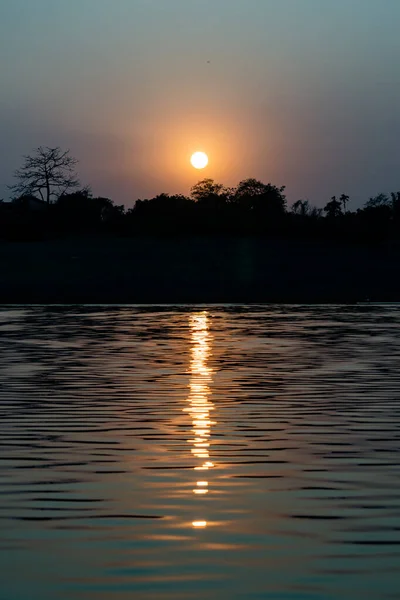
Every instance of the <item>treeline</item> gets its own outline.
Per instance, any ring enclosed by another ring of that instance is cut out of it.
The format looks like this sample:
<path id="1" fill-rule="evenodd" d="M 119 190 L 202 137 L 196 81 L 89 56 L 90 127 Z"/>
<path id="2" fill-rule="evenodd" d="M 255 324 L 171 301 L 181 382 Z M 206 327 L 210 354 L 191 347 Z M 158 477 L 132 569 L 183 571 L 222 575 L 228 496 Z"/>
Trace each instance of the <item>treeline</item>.
<path id="1" fill-rule="evenodd" d="M 128 210 L 107 198 L 95 197 L 86 189 L 62 194 L 53 201 L 46 202 L 33 194 L 23 194 L 9 203 L 0 202 L 0 238 L 12 240 L 28 240 L 45 239 L 74 234 L 110 234 L 124 236 L 155 235 L 198 235 L 209 234 L 277 236 L 345 239 L 350 241 L 377 242 L 400 239 L 400 192 L 379 195 L 369 199 L 363 207 L 355 211 L 351 211 L 351 198 L 347 195 L 333 196 L 323 209 L 314 207 L 306 200 L 299 200 L 288 208 L 284 188 L 252 179 L 241 181 L 236 188 L 228 188 L 210 179 L 203 179 L 191 189 L 190 196 L 162 194 L 150 199 L 139 200 Z"/>

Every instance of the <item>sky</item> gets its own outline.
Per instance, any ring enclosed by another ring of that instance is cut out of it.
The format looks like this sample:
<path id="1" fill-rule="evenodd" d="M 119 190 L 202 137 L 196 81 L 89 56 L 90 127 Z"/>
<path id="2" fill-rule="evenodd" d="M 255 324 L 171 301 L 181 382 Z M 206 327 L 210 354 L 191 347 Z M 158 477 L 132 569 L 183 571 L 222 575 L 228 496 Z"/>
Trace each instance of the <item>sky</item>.
<path id="1" fill-rule="evenodd" d="M 0 0 L 0 198 L 8 199 L 14 170 L 21 165 L 21 157 L 40 145 L 67 148 L 78 160 L 81 183 L 90 185 L 94 194 L 110 197 L 114 202 L 131 206 L 137 198 L 147 198 L 162 192 L 188 194 L 190 187 L 205 176 L 231 186 L 250 176 L 278 185 L 285 185 L 289 203 L 301 198 L 323 207 L 333 194 L 348 193 L 352 199 L 348 209 L 360 207 L 371 196 L 400 189 L 400 1 L 395 0 Z M 202 171 L 194 170 L 189 161 L 192 153 L 199 150 L 207 152 L 210 165 Z"/>

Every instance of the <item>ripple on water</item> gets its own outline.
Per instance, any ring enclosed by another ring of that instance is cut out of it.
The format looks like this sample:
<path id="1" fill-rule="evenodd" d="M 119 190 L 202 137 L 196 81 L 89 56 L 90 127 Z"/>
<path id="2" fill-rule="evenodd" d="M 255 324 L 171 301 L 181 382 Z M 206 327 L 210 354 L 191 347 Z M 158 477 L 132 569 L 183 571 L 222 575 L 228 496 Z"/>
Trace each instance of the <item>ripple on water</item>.
<path id="1" fill-rule="evenodd" d="M 400 583 L 400 398 L 400 309 L 396 306 L 352 306 L 68 307 L 9 308 L 0 309 L 0 600 L 132 598 L 262 598 L 322 600 L 337 598 L 399 598 Z"/>

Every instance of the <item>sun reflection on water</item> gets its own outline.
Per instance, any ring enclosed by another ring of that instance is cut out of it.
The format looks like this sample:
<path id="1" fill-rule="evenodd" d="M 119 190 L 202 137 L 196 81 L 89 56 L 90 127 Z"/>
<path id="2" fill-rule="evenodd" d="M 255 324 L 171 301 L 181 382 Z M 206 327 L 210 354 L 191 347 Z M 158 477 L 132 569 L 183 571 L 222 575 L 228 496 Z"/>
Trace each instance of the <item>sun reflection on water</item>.
<path id="1" fill-rule="evenodd" d="M 192 419 L 192 428 L 193 438 L 187 441 L 192 445 L 191 452 L 198 464 L 194 465 L 194 470 L 205 472 L 214 467 L 214 463 L 210 460 L 210 446 L 211 426 L 215 424 L 211 419 L 211 412 L 215 407 L 209 399 L 210 391 L 209 385 L 212 379 L 212 371 L 207 365 L 207 361 L 210 356 L 210 338 L 207 311 L 190 315 L 191 340 L 192 344 L 191 353 L 190 372 L 191 376 L 190 383 L 190 392 L 188 398 L 188 407 L 183 410 L 189 413 Z M 206 495 L 209 490 L 209 482 L 205 478 L 197 481 L 193 493 L 197 496 Z M 201 520 L 192 521 L 193 528 L 203 528 L 207 527 L 207 521 Z"/>

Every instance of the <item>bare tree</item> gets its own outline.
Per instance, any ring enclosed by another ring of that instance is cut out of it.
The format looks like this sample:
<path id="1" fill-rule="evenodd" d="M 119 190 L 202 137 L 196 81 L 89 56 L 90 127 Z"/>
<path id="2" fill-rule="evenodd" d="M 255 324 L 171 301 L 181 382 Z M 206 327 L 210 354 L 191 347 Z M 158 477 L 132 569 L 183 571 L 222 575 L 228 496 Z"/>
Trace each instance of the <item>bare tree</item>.
<path id="1" fill-rule="evenodd" d="M 24 156 L 25 161 L 22 167 L 14 172 L 14 176 L 19 182 L 9 187 L 14 193 L 21 195 L 32 195 L 39 194 L 42 200 L 46 200 L 48 205 L 53 198 L 57 199 L 68 191 L 78 187 L 80 183 L 76 175 L 75 168 L 78 161 L 69 154 L 69 150 L 63 151 L 58 147 L 54 148 L 42 147 L 37 148 L 34 155 L 30 156 Z"/>

